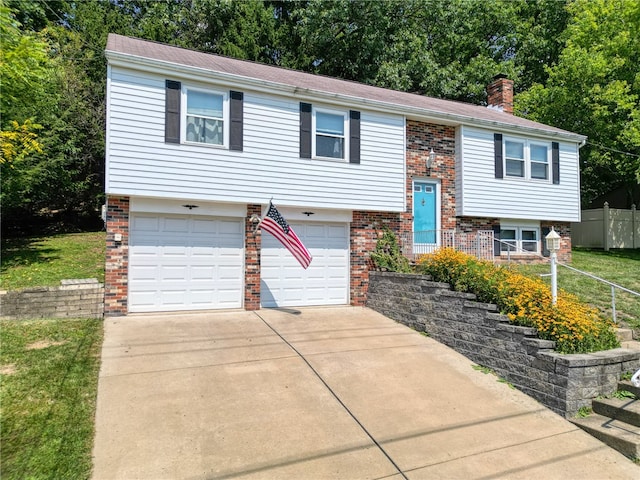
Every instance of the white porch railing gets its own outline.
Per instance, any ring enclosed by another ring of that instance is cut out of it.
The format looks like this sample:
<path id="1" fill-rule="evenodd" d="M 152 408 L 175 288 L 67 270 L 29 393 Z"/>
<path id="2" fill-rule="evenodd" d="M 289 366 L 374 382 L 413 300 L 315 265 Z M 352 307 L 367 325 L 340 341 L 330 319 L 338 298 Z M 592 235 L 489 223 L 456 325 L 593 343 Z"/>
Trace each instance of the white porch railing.
<path id="1" fill-rule="evenodd" d="M 412 260 L 416 260 L 419 255 L 431 253 L 440 248 L 453 248 L 471 255 L 475 256 L 480 259 L 491 260 L 494 258 L 494 236 L 493 231 L 485 231 L 463 232 L 455 230 L 429 230 L 405 234 L 401 234 L 399 239 L 403 255 Z"/>

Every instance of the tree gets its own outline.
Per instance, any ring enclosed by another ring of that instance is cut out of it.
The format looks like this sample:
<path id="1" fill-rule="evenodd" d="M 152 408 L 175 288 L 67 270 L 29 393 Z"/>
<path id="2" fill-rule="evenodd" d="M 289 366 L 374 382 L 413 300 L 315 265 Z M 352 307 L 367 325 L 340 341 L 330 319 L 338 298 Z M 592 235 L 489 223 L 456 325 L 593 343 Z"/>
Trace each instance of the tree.
<path id="1" fill-rule="evenodd" d="M 1 106 L 3 149 L 11 154 L 0 163 L 1 173 L 2 228 L 4 232 L 28 230 L 30 225 L 42 223 L 42 214 L 49 215 L 53 212 L 68 213 L 75 217 L 96 215 L 97 200 L 102 190 L 104 139 L 103 111 L 99 107 L 104 95 L 95 91 L 84 70 L 88 56 L 82 53 L 83 43 L 76 32 L 51 24 L 40 32 L 34 32 L 24 28 L 17 20 L 15 12 L 1 4 L 3 43 L 1 67 L 3 93 Z M 92 102 L 98 96 L 98 105 Z M 23 6 L 28 7 L 31 3 L 25 2 Z"/>
<path id="2" fill-rule="evenodd" d="M 566 45 L 556 65 L 547 67 L 548 79 L 545 84 L 535 84 L 528 90 L 516 96 L 515 103 L 516 112 L 529 118 L 589 136 L 588 144 L 580 151 L 582 182 L 582 200 L 585 205 L 598 196 L 617 187 L 626 187 L 630 192 L 640 176 L 640 3 L 633 0 L 577 0 L 568 6 L 570 21 L 564 36 Z"/>
<path id="3" fill-rule="evenodd" d="M 0 33 L 2 40 L 2 47 L 0 51 L 0 85 L 2 90 L 1 111 L 3 119 L 12 116 L 18 104 L 33 95 L 40 93 L 46 80 L 51 74 L 52 66 L 49 56 L 50 45 L 43 37 L 31 32 L 24 32 L 20 30 L 21 25 L 17 20 L 12 10 L 0 0 Z"/>
<path id="4" fill-rule="evenodd" d="M 377 2 L 340 0 L 326 1 L 310 1 L 301 14 L 299 29 L 309 63 L 302 68 L 313 72 L 436 97 L 479 103 L 486 102 L 485 87 L 495 74 L 504 73 L 514 79 L 519 75 L 513 59 L 513 50 L 515 46 L 515 3 L 502 0 L 490 2 L 479 0 L 408 0 L 400 2 Z"/>

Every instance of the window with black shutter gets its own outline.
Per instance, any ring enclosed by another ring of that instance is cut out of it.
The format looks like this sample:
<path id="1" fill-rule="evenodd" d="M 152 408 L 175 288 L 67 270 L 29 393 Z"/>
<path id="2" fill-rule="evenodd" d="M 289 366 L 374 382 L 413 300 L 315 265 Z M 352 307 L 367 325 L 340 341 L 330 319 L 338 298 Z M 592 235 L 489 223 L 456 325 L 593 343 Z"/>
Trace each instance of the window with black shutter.
<path id="1" fill-rule="evenodd" d="M 180 128 L 181 106 L 181 83 L 177 81 L 166 80 L 165 85 L 165 142 L 170 143 L 180 143 Z"/>

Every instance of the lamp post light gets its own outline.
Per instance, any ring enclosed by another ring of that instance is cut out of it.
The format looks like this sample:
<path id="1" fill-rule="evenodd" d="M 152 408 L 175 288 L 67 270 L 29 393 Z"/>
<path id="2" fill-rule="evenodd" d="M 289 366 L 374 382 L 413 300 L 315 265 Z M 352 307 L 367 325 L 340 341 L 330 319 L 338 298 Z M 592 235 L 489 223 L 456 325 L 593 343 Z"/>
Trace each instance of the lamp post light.
<path id="1" fill-rule="evenodd" d="M 551 280 L 552 300 L 552 304 L 556 306 L 557 300 L 557 253 L 560 249 L 560 241 L 561 237 L 552 227 L 550 232 L 545 238 L 546 242 L 546 246 L 550 253 L 551 261 Z"/>

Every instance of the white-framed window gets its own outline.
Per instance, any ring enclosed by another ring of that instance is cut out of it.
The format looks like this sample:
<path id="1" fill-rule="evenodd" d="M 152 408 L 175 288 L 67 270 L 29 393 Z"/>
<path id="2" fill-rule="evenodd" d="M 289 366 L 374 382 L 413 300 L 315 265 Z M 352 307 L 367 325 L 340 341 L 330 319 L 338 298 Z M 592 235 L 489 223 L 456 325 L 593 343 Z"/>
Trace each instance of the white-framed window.
<path id="1" fill-rule="evenodd" d="M 540 235 L 540 227 L 536 225 L 519 225 L 501 224 L 500 232 L 501 248 L 501 252 L 505 254 L 508 252 L 515 254 L 529 253 L 540 254 L 541 250 Z"/>
<path id="2" fill-rule="evenodd" d="M 345 159 L 346 152 L 348 148 L 348 112 L 320 109 L 314 109 L 313 116 L 313 156 L 318 157 L 340 159 Z"/>
<path id="3" fill-rule="evenodd" d="M 530 143 L 529 147 L 530 167 L 530 175 L 532 179 L 549 180 L 550 148 L 547 144 Z"/>
<path id="4" fill-rule="evenodd" d="M 505 138 L 504 143 L 504 148 L 505 176 L 511 178 L 520 178 L 530 180 L 550 181 L 550 175 L 551 143 L 512 138 Z"/>
<path id="5" fill-rule="evenodd" d="M 183 91 L 182 114 L 183 119 L 182 123 L 183 127 L 182 138 L 185 143 L 194 143 L 226 147 L 228 143 L 228 130 L 229 120 L 228 97 L 227 93 L 191 87 L 184 87 Z"/>

